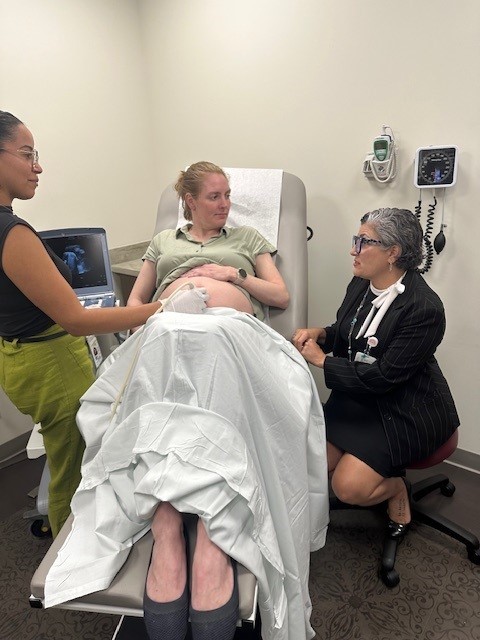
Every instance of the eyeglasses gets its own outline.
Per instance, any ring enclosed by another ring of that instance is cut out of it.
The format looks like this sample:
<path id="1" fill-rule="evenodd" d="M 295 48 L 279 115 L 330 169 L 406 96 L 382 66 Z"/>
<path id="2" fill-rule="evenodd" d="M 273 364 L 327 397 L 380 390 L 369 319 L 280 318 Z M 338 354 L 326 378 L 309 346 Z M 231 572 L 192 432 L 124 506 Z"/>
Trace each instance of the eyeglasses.
<path id="1" fill-rule="evenodd" d="M 0 149 L 0 152 L 8 153 L 15 156 L 18 154 L 20 154 L 24 156 L 32 163 L 32 167 L 39 164 L 39 152 L 35 149 L 30 150 L 26 150 L 20 149 L 15 152 L 4 149 Z"/>
<path id="2" fill-rule="evenodd" d="M 382 241 L 369 238 L 366 238 L 362 236 L 358 236 L 354 235 L 352 238 L 352 247 L 357 255 L 361 252 L 363 245 L 383 245 Z"/>

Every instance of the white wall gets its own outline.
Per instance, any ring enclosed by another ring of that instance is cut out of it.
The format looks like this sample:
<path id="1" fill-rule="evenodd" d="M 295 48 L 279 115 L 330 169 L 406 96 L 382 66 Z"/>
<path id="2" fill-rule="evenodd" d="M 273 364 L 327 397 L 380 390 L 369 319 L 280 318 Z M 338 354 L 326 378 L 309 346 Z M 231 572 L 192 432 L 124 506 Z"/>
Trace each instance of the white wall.
<path id="1" fill-rule="evenodd" d="M 226 166 L 280 167 L 301 177 L 307 187 L 309 222 L 316 234 L 309 244 L 310 323 L 323 324 L 332 320 L 351 273 L 350 240 L 364 211 L 380 206 L 415 206 L 419 194 L 413 185 L 413 160 L 416 147 L 432 144 L 457 144 L 460 149 L 458 184 L 447 192 L 445 211 L 447 246 L 426 278 L 445 302 L 448 328 L 438 355 L 457 402 L 462 423 L 460 447 L 480 454 L 478 429 L 480 340 L 476 320 L 480 315 L 478 288 L 480 262 L 476 259 L 480 222 L 476 209 L 479 198 L 480 81 L 478 77 L 480 5 L 470 0 L 402 0 L 241 0 L 62 0 L 0 0 L 0 104 L 24 118 L 34 131 L 46 170 L 35 203 L 24 203 L 21 210 L 38 227 L 96 224 L 107 226 L 111 247 L 147 239 L 151 232 L 158 193 L 188 163 L 205 158 Z M 394 183 L 379 186 L 362 177 L 362 162 L 382 124 L 391 125 L 399 143 L 399 174 Z M 431 196 L 424 193 L 424 211 Z M 325 396 L 320 374 L 315 374 Z"/>
<path id="2" fill-rule="evenodd" d="M 280 167 L 301 177 L 307 187 L 309 223 L 316 233 L 309 245 L 310 323 L 323 324 L 332 321 L 351 273 L 350 240 L 364 211 L 381 206 L 415 207 L 419 194 L 413 185 L 413 160 L 417 146 L 456 143 L 460 149 L 460 166 L 457 185 L 447 192 L 445 211 L 447 244 L 426 279 L 441 296 L 447 309 L 448 330 L 437 356 L 454 392 L 462 423 L 460 447 L 480 454 L 478 420 L 480 401 L 478 390 L 480 342 L 477 319 L 480 315 L 478 243 L 480 218 L 476 210 L 480 199 L 479 123 L 480 87 L 478 76 L 480 5 L 470 0 L 404 0 L 400 2 L 389 0 L 241 0 L 140 0 L 140 6 L 158 144 L 166 151 L 158 156 L 158 173 L 172 177 L 185 164 L 205 157 L 225 166 Z M 399 174 L 394 183 L 379 186 L 363 178 L 362 162 L 382 124 L 390 124 L 399 144 Z M 431 196 L 424 193 L 424 216 Z M 315 374 L 322 390 L 322 375 Z"/>
<path id="3" fill-rule="evenodd" d="M 105 226 L 111 247 L 143 241 L 151 234 L 153 227 L 151 212 L 157 201 L 159 187 L 155 183 L 154 161 L 155 151 L 152 137 L 149 105 L 136 2 L 124 0 L 0 0 L 0 23 L 2 27 L 0 42 L 0 108 L 14 113 L 32 130 L 44 172 L 34 201 L 15 204 L 16 213 L 24 216 L 38 229 L 72 226 Z"/>

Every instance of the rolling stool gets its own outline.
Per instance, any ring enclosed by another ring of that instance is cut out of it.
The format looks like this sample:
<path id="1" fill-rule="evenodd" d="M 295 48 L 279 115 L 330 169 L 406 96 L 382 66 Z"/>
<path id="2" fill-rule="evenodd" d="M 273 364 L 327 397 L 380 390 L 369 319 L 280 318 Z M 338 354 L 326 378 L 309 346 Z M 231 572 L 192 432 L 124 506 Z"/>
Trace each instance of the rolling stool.
<path id="1" fill-rule="evenodd" d="M 421 504 L 420 500 L 427 495 L 438 489 L 445 497 L 452 497 L 456 488 L 446 475 L 438 474 L 424 479 L 412 484 L 412 491 L 411 510 L 412 520 L 429 526 L 457 540 L 466 546 L 467 553 L 469 560 L 475 564 L 480 564 L 480 544 L 478 538 L 470 532 L 435 511 L 430 507 Z M 387 587 L 395 587 L 399 582 L 400 578 L 394 567 L 396 553 L 399 541 L 387 538 L 384 544 L 380 574 L 381 579 Z M 441 463 L 453 454 L 457 447 L 458 441 L 458 430 L 456 430 L 448 440 L 438 449 L 425 459 L 412 464 L 407 468 L 412 469 L 426 469 Z"/>
<path id="2" fill-rule="evenodd" d="M 416 521 L 427 525 L 457 540 L 466 546 L 468 558 L 475 564 L 480 564 L 480 544 L 478 538 L 470 532 L 435 511 L 430 507 L 420 504 L 422 498 L 438 489 L 444 496 L 452 497 L 456 488 L 446 475 L 438 474 L 413 483 L 411 489 L 411 512 L 412 522 Z M 398 545 L 404 537 L 397 539 L 386 537 L 382 552 L 379 574 L 382 581 L 387 587 L 392 588 L 399 584 L 400 578 L 395 568 L 395 562 Z M 448 440 L 432 454 L 426 458 L 410 465 L 408 469 L 424 469 L 432 467 L 446 460 L 457 449 L 458 439 L 458 430 L 456 430 Z M 364 507 L 343 503 L 333 495 L 330 499 L 330 510 L 359 509 L 370 509 L 373 507 Z"/>

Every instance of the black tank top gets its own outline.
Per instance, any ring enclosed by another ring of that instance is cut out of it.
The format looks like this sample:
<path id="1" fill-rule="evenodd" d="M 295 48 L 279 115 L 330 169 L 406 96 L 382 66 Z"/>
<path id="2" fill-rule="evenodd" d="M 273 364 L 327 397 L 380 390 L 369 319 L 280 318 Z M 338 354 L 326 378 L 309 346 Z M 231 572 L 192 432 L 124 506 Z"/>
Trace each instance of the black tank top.
<path id="1" fill-rule="evenodd" d="M 7 337 L 26 337 L 38 334 L 53 325 L 54 321 L 31 302 L 14 284 L 7 276 L 3 270 L 2 265 L 3 248 L 7 235 L 13 227 L 19 224 L 27 226 L 38 236 L 35 230 L 24 220 L 16 216 L 11 208 L 6 206 L 0 206 L 0 336 Z M 46 250 L 54 262 L 62 276 L 71 284 L 72 280 L 71 272 L 65 263 L 44 244 Z"/>

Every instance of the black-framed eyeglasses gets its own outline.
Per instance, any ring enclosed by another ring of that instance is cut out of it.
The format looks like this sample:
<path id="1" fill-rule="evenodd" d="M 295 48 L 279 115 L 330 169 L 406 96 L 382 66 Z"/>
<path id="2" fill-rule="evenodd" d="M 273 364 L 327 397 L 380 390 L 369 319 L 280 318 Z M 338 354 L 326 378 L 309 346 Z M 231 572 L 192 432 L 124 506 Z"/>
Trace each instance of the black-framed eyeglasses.
<path id="1" fill-rule="evenodd" d="M 363 245 L 383 245 L 382 241 L 361 236 L 354 235 L 352 238 L 352 248 L 354 248 L 356 255 L 360 254 L 362 249 Z"/>
<path id="2" fill-rule="evenodd" d="M 32 166 L 39 164 L 39 152 L 35 149 L 30 150 L 20 149 L 14 152 L 6 149 L 0 149 L 0 153 L 1 152 L 7 153 L 16 156 L 17 154 L 21 154 L 31 162 Z"/>

